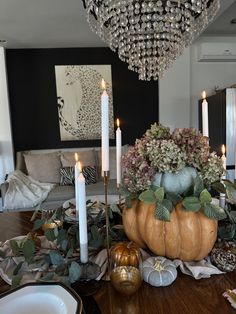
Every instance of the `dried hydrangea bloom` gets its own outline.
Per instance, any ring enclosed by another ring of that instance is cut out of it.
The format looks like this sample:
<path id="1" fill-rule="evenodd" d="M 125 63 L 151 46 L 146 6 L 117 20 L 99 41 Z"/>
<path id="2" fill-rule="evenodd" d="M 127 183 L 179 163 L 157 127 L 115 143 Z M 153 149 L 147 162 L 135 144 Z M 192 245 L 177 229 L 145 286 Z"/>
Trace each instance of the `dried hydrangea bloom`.
<path id="1" fill-rule="evenodd" d="M 203 167 L 201 171 L 201 176 L 206 186 L 209 187 L 212 183 L 220 180 L 223 173 L 224 173 L 224 169 L 223 165 L 222 160 L 221 158 L 217 156 L 215 152 L 211 153 L 207 161 Z"/>
<path id="2" fill-rule="evenodd" d="M 152 183 L 154 176 L 156 172 L 155 170 L 148 162 L 138 151 L 137 146 L 133 146 L 128 152 L 122 159 L 123 163 L 123 177 L 125 186 L 126 186 L 131 193 L 136 193 L 144 190 L 148 188 Z"/>
<path id="3" fill-rule="evenodd" d="M 154 167 L 157 172 L 177 172 L 184 168 L 186 164 L 186 155 L 185 151 L 181 150 L 180 147 L 175 144 L 173 140 L 158 140 L 152 139 L 147 145 L 147 153 L 152 166 Z"/>
<path id="4" fill-rule="evenodd" d="M 182 170 L 185 166 L 189 166 L 195 168 L 203 179 L 205 186 L 209 187 L 214 182 L 220 179 L 224 171 L 221 158 L 217 157 L 215 153 L 210 154 L 210 150 L 208 138 L 203 136 L 199 131 L 191 128 L 175 129 L 171 135 L 169 128 L 155 123 L 146 132 L 141 139 L 137 139 L 134 147 L 123 157 L 124 181 L 125 185 L 131 193 L 135 193 L 140 192 L 148 188 L 151 184 L 157 171 L 164 173 L 168 172 L 177 173 Z"/>
<path id="5" fill-rule="evenodd" d="M 151 125 L 150 129 L 147 130 L 144 136 L 150 139 L 154 138 L 155 139 L 169 139 L 171 136 L 170 132 L 170 128 L 168 127 L 166 127 L 160 124 L 155 123 Z"/>
<path id="6" fill-rule="evenodd" d="M 185 150 L 187 156 L 187 160 L 186 161 L 187 165 L 191 166 L 200 170 L 205 163 L 207 162 L 209 155 L 209 145 L 208 138 L 203 136 L 200 132 L 194 129 L 190 128 L 179 128 L 174 130 L 172 137 L 174 141 L 180 148 Z"/>

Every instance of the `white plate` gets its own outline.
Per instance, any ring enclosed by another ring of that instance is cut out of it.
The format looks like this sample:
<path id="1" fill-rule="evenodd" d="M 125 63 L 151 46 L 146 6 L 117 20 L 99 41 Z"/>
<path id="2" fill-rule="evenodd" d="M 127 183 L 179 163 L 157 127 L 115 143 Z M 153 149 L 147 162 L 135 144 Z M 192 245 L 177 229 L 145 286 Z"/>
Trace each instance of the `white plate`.
<path id="1" fill-rule="evenodd" d="M 0 296 L 0 313 L 9 314 L 75 314 L 82 313 L 82 302 L 73 290 L 59 283 L 51 283 L 53 284 L 44 283 L 40 284 L 36 283 L 31 283 L 22 286 L 6 293 Z"/>

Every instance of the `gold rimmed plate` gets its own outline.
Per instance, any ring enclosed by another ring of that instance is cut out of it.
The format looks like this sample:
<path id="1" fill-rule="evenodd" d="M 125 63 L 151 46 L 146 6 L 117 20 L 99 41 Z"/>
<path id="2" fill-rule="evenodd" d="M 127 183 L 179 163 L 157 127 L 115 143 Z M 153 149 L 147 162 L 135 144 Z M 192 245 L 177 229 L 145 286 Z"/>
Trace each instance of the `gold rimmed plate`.
<path id="1" fill-rule="evenodd" d="M 11 313 L 24 314 L 78 314 L 83 313 L 83 306 L 81 298 L 77 295 L 75 291 L 67 286 L 61 283 L 51 283 L 28 283 L 24 285 L 18 287 L 0 295 L 0 312 L 6 314 L 13 314 Z"/>

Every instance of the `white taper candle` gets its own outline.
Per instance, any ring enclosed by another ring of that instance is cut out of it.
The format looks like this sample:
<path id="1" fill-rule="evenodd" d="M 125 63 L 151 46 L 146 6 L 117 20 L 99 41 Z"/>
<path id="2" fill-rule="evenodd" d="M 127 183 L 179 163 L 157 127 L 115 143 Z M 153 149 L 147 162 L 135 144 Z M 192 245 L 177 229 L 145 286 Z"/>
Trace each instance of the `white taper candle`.
<path id="1" fill-rule="evenodd" d="M 226 153 L 225 145 L 222 145 L 222 155 L 221 159 L 223 164 L 223 166 L 225 173 L 222 175 L 221 180 L 226 179 L 226 160 L 225 151 Z M 226 198 L 225 193 L 220 193 L 220 197 L 219 202 L 220 207 L 224 208 L 226 203 Z"/>
<path id="2" fill-rule="evenodd" d="M 88 243 L 87 222 L 87 217 L 86 198 L 85 183 L 85 179 L 82 172 L 81 164 L 79 163 L 80 172 L 78 177 L 76 181 L 77 181 L 77 186 L 78 192 L 76 195 L 76 206 L 78 202 L 79 214 L 79 227 L 80 247 L 80 259 L 82 263 L 84 263 L 88 262 Z"/>
<path id="3" fill-rule="evenodd" d="M 205 136 L 209 137 L 209 130 L 208 113 L 208 104 L 206 100 L 206 93 L 204 90 L 202 94 L 203 99 L 202 106 L 202 132 L 203 136 Z"/>
<path id="4" fill-rule="evenodd" d="M 104 89 L 101 98 L 101 129 L 102 155 L 102 172 L 107 171 L 109 171 L 109 98 L 107 93 L 105 89 L 106 88 L 104 80 L 102 80 L 102 88 Z"/>
<path id="5" fill-rule="evenodd" d="M 117 124 L 116 137 L 116 161 L 117 179 L 117 186 L 119 186 L 121 182 L 121 165 L 122 147 L 122 138 L 120 126 L 120 122 L 118 118 L 117 120 Z"/>

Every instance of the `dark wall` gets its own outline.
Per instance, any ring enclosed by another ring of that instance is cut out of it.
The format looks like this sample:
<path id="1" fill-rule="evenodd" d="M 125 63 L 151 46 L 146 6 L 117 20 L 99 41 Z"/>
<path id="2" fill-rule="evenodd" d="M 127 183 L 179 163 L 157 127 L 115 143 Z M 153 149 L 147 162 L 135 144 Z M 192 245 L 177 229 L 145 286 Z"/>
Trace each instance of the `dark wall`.
<path id="1" fill-rule="evenodd" d="M 114 110 L 114 118 L 120 117 L 122 124 L 123 143 L 133 144 L 136 138 L 139 138 L 152 123 L 158 120 L 158 83 L 139 81 L 137 74 L 127 69 L 127 64 L 120 61 L 117 56 L 107 48 L 70 48 L 66 49 L 7 49 L 6 54 L 12 127 L 14 147 L 15 151 L 31 149 L 40 149 L 91 146 L 100 146 L 100 140 L 92 141 L 61 141 L 60 137 L 57 104 L 57 100 L 55 76 L 55 65 L 111 64 L 112 68 L 113 98 Z M 111 145 L 114 145 L 114 140 L 111 140 Z"/>

